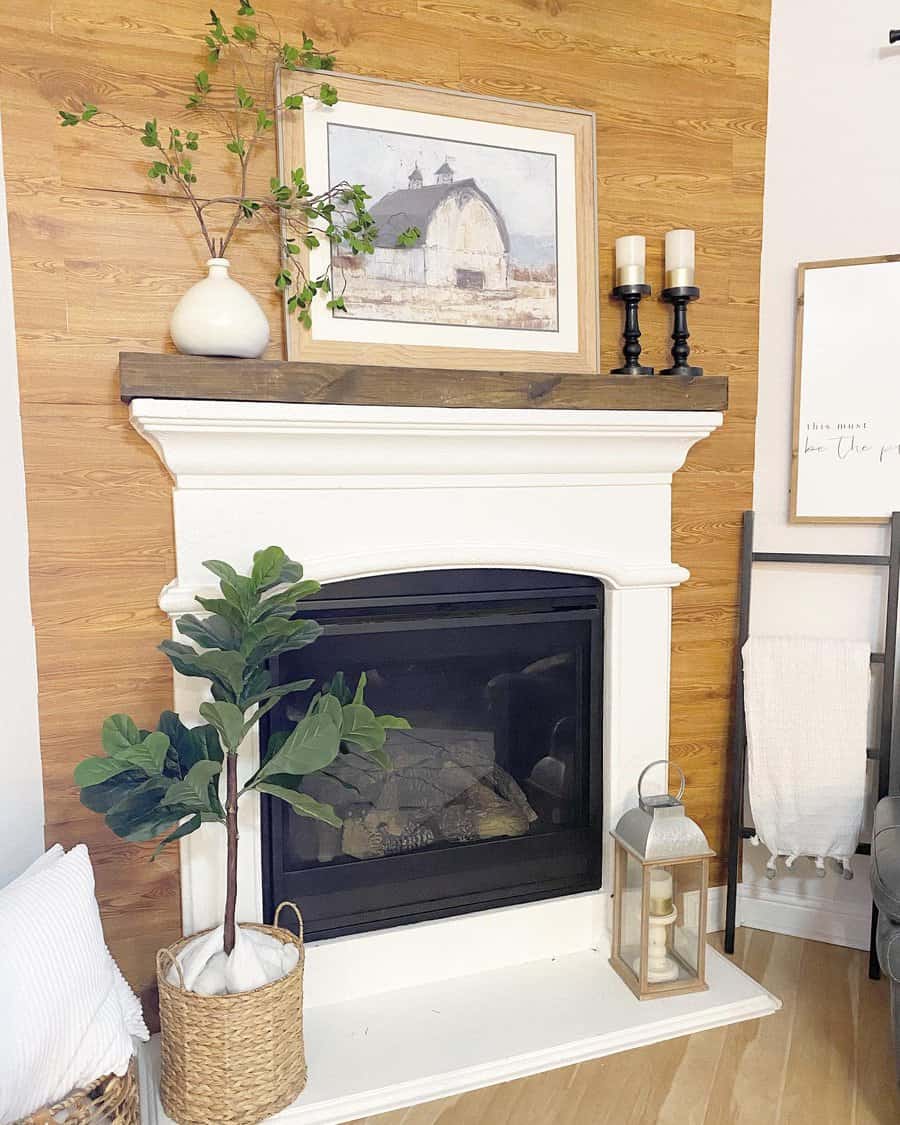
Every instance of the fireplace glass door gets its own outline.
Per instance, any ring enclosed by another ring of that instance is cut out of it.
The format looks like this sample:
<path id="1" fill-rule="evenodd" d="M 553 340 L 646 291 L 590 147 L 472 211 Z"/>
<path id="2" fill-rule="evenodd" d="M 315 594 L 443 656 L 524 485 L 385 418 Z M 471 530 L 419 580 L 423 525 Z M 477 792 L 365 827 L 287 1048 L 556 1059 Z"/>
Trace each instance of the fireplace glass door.
<path id="1" fill-rule="evenodd" d="M 393 576 L 333 584 L 304 604 L 304 615 L 319 620 L 326 632 L 314 645 L 271 663 L 277 683 L 313 677 L 317 684 L 308 692 L 287 697 L 271 715 L 263 736 L 288 728 L 304 714 L 312 691 L 340 671 L 351 690 L 365 672 L 367 704 L 376 712 L 406 717 L 411 729 L 389 731 L 385 748 L 391 767 L 385 770 L 363 752 L 342 753 L 324 772 L 306 777 L 303 791 L 335 808 L 342 828 L 296 816 L 284 803 L 264 798 L 264 881 L 267 915 L 285 897 L 301 905 L 309 936 L 330 936 L 598 887 L 600 874 L 600 722 L 602 626 L 602 585 L 591 580 L 536 572 L 478 570 Z"/>

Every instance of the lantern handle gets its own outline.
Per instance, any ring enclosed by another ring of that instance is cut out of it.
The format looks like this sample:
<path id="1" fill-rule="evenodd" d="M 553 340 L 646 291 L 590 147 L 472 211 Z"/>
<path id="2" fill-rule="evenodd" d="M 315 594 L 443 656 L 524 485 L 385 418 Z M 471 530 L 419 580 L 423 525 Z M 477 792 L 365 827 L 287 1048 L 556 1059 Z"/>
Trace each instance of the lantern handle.
<path id="1" fill-rule="evenodd" d="M 658 765 L 664 765 L 670 768 L 674 768 L 680 775 L 681 781 L 679 790 L 675 800 L 680 802 L 685 792 L 686 778 L 684 771 L 678 764 L 667 759 L 658 759 L 648 764 L 639 775 L 637 786 L 639 802 L 643 807 L 644 799 L 641 789 L 642 783 L 645 776 L 652 768 Z M 668 783 L 665 791 L 668 795 Z"/>

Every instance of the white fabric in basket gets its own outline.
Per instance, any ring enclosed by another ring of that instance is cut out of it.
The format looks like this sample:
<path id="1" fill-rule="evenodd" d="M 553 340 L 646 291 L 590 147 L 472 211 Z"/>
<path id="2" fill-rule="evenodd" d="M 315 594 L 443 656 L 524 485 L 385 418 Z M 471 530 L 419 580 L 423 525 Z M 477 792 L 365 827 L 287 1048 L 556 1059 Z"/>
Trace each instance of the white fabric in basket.
<path id="1" fill-rule="evenodd" d="M 137 1000 L 106 949 L 94 891 L 94 877 L 86 846 L 79 845 L 66 854 L 58 845 L 36 861 L 29 870 L 0 891 L 0 1124 L 14 1121 L 109 1073 L 124 1074 L 133 1052 L 132 1036 L 149 1039 Z"/>
<path id="2" fill-rule="evenodd" d="M 283 943 L 272 935 L 253 929 L 236 926 L 234 949 L 230 955 L 224 954 L 224 925 L 187 943 L 177 956 L 185 989 L 204 995 L 222 995 L 246 992 L 277 980 L 291 972 L 299 961 L 299 951 L 293 943 Z M 176 968 L 172 965 L 167 972 L 167 980 L 174 985 L 181 985 Z"/>

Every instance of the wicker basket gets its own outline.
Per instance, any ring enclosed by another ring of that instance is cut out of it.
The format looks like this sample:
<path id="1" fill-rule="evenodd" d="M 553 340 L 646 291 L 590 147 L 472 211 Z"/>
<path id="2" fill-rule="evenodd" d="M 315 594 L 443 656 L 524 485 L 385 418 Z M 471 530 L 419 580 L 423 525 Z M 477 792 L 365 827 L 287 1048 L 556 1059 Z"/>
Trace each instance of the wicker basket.
<path id="1" fill-rule="evenodd" d="M 173 965 L 180 976 L 176 955 L 195 934 L 158 953 L 157 960 L 161 1029 L 161 1100 L 166 1113 L 181 1125 L 253 1125 L 289 1105 L 304 1090 L 307 1074 L 303 1038 L 302 1014 L 304 949 L 302 917 L 294 903 L 282 903 L 275 912 L 274 926 L 246 925 L 298 946 L 299 963 L 288 975 L 250 992 L 221 996 L 203 996 L 168 982 L 168 971 Z M 293 909 L 299 922 L 299 938 L 277 925 L 283 908 Z"/>
<path id="2" fill-rule="evenodd" d="M 133 1057 L 124 1076 L 109 1075 L 102 1077 L 87 1087 L 73 1091 L 65 1098 L 54 1105 L 45 1107 L 20 1120 L 16 1125 L 53 1125 L 63 1122 L 67 1125 L 140 1125 L 139 1093 L 135 1060 Z"/>

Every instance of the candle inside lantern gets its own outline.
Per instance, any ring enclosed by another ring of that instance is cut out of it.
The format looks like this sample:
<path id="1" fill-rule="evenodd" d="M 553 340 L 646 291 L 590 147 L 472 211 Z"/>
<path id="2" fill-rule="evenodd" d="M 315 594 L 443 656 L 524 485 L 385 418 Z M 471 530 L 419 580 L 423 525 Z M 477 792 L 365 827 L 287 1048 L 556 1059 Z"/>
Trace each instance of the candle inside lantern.
<path id="1" fill-rule="evenodd" d="M 617 237 L 615 244 L 616 256 L 616 285 L 645 284 L 646 239 L 639 235 Z"/>
<path id="2" fill-rule="evenodd" d="M 666 289 L 695 285 L 695 231 L 687 229 L 677 229 L 667 232 L 665 240 Z"/>
<path id="3" fill-rule="evenodd" d="M 649 906 L 651 915 L 658 916 L 665 916 L 671 914 L 673 907 L 673 880 L 672 875 L 668 870 L 653 867 L 650 871 L 650 883 Z"/>

